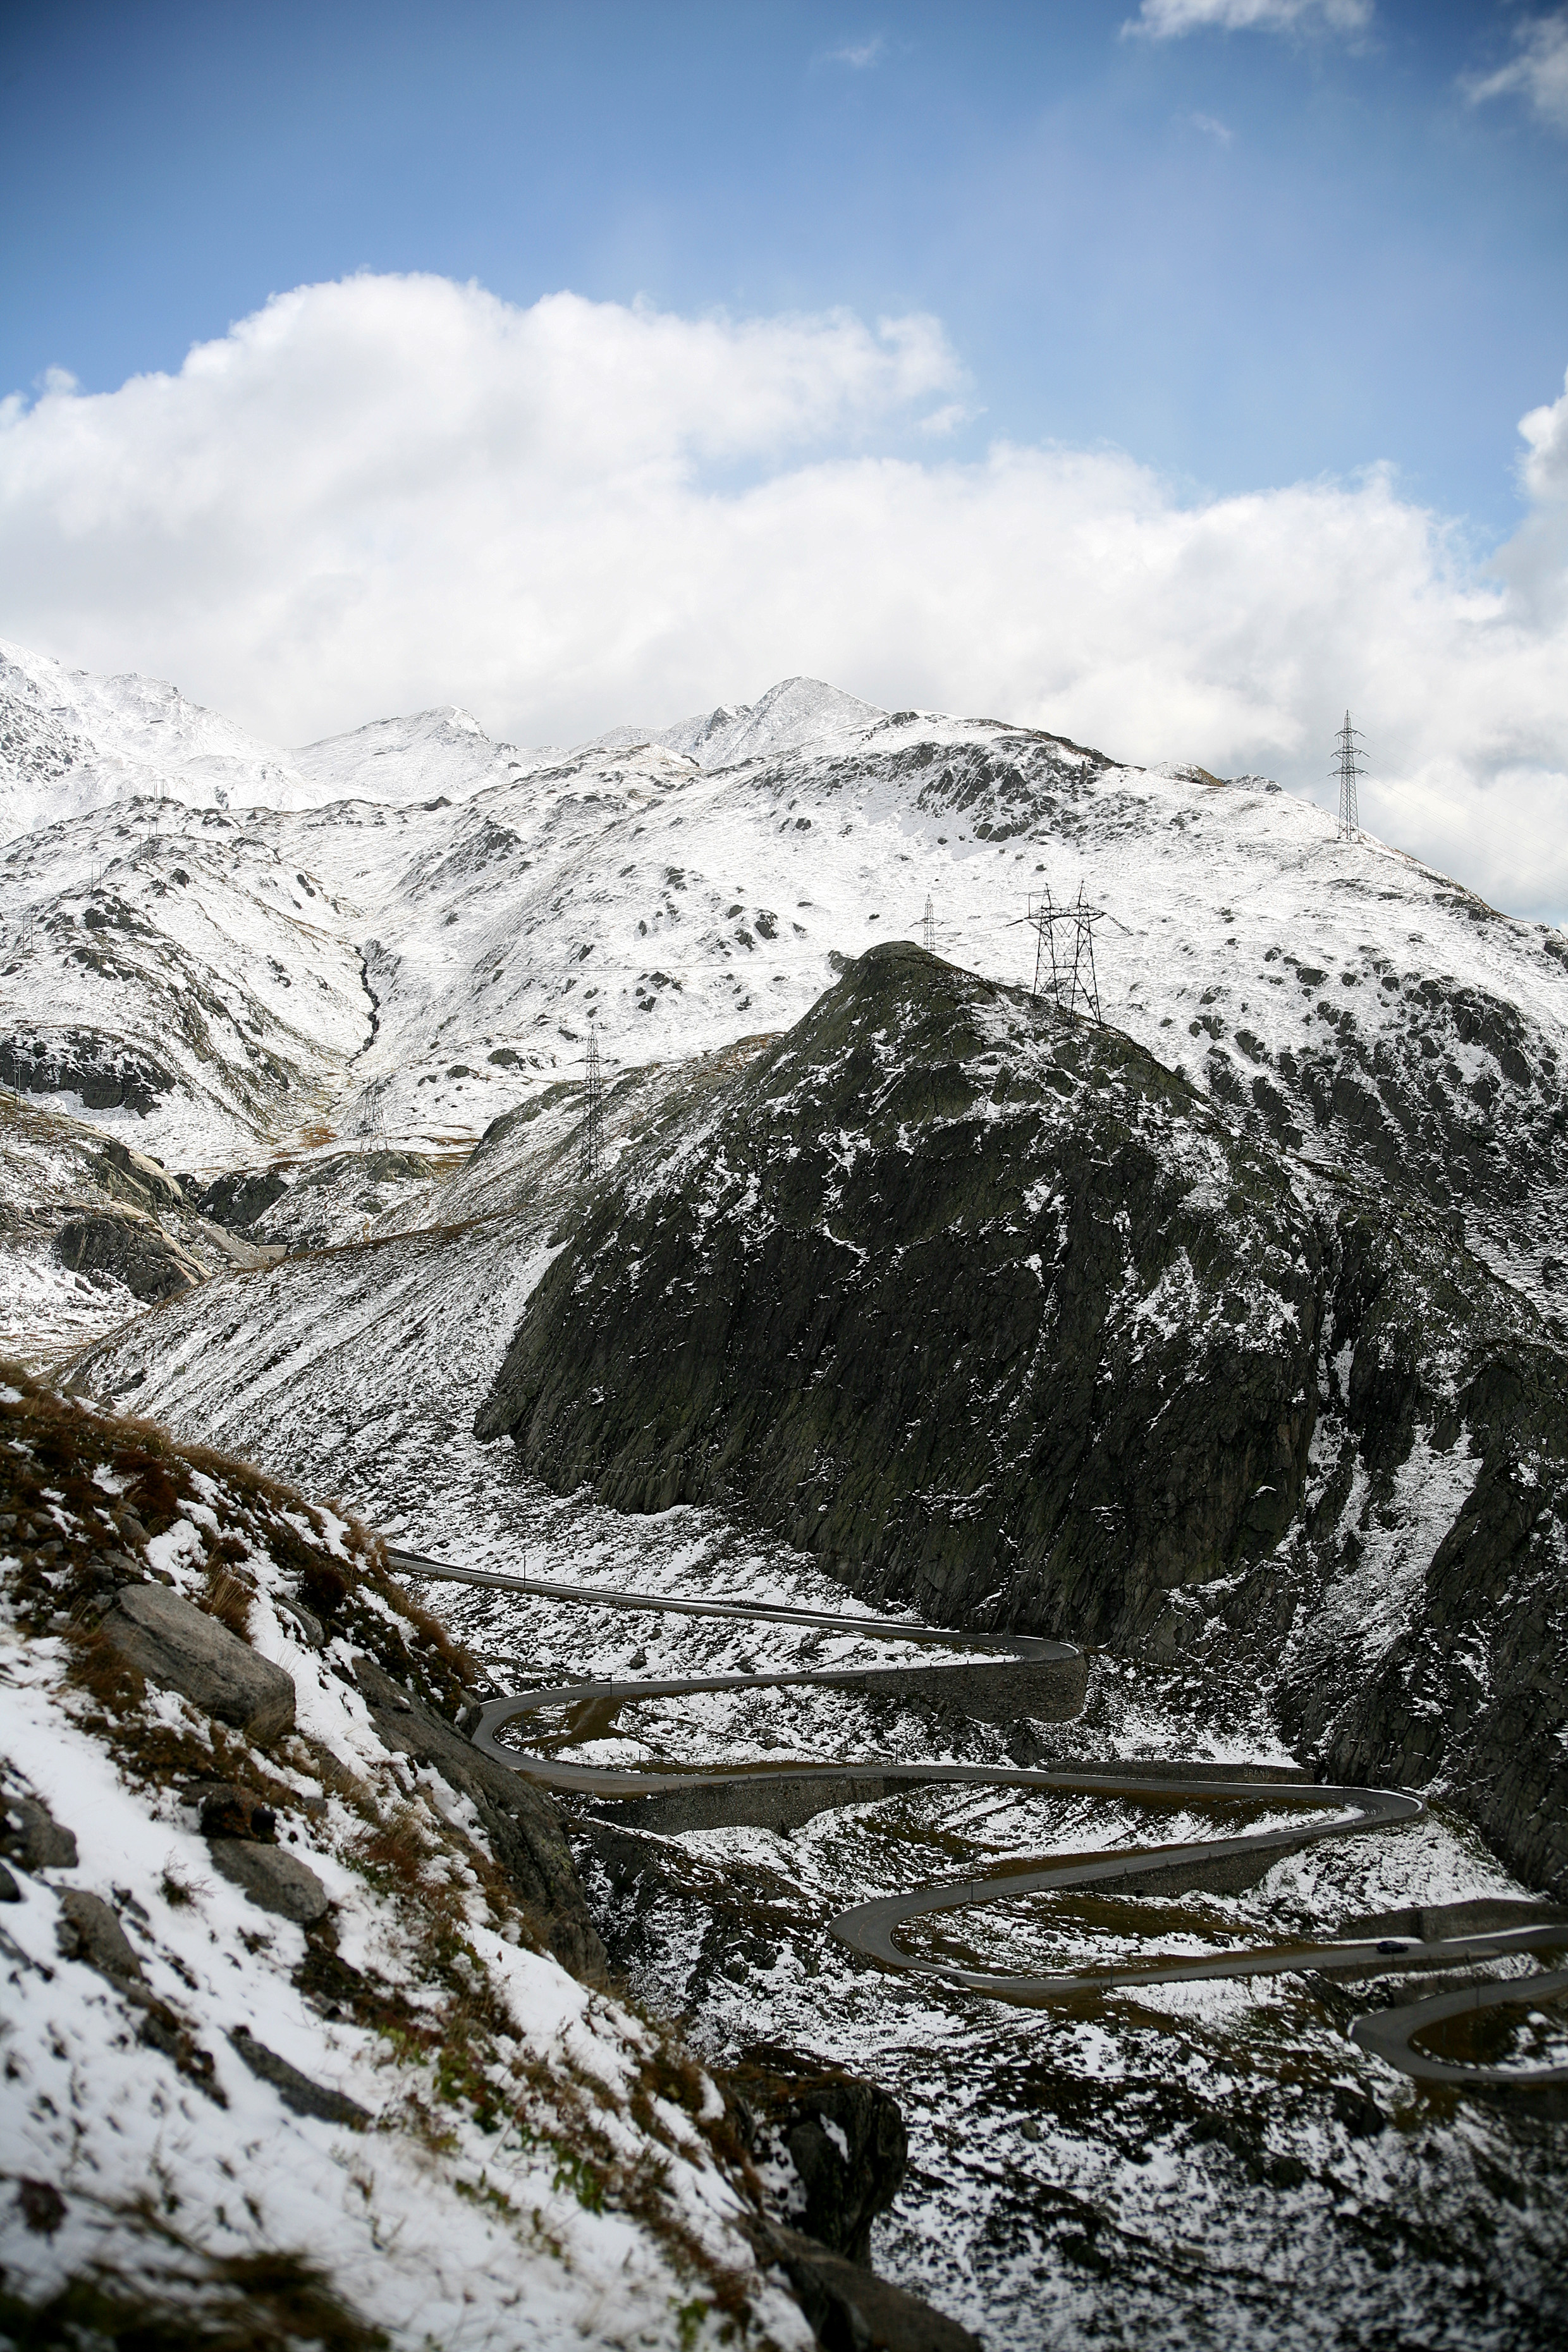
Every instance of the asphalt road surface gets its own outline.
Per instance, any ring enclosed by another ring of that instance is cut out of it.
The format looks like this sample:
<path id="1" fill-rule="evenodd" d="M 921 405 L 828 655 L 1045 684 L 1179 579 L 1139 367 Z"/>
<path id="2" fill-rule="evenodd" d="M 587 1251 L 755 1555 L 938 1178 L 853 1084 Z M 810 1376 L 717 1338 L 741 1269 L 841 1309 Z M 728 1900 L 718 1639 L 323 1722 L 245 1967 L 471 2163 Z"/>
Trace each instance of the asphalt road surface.
<path id="1" fill-rule="evenodd" d="M 1026 1703 L 1032 1690 L 1065 1687 L 1083 1656 L 1074 1645 L 1027 1635 L 979 1634 L 728 1598 L 664 1595 L 490 1574 L 389 1547 L 389 1562 L 399 1573 L 589 1606 L 780 1623 L 963 1651 L 995 1662 L 573 1683 L 524 1690 L 481 1704 L 468 1734 L 478 1748 L 539 1784 L 584 1798 L 635 1806 L 641 1824 L 667 1831 L 747 1820 L 774 1825 L 912 1785 L 949 1783 L 1036 1789 L 1171 1805 L 1260 1803 L 1303 1817 L 1265 1830 L 1177 1845 L 1123 1848 L 1093 1858 L 999 1871 L 871 1899 L 837 1916 L 827 1931 L 850 1949 L 885 1966 L 950 1982 L 1007 2002 L 1036 2007 L 1125 1987 L 1311 1971 L 1402 1977 L 1474 1969 L 1508 1956 L 1568 1948 L 1568 1916 L 1440 1935 L 1332 1935 L 1244 1951 L 1142 1960 L 1078 1974 L 1006 1975 L 910 1955 L 897 1938 L 912 1921 L 1033 1895 L 1093 1886 L 1177 1894 L 1196 1885 L 1219 1891 L 1252 1883 L 1279 1854 L 1318 1840 L 1372 1832 L 1421 1816 L 1423 1801 L 1409 1792 L 1312 1783 L 1251 1768 L 1177 1763 L 1047 1770 L 948 1763 L 798 1762 L 654 1769 L 576 1764 L 559 1753 L 526 1753 L 500 1740 L 501 1730 L 534 1714 L 566 1712 L 565 1746 L 606 1735 L 624 1703 L 708 1692 L 813 1685 L 931 1690 L 933 1671 L 958 1695 L 972 1688 L 979 1713 L 994 1721 L 998 1674 L 1016 1678 L 1016 1715 L 1041 1711 Z M 1415 2079 L 1499 2095 L 1568 2085 L 1568 2064 L 1461 2063 L 1415 2047 L 1415 2039 L 1458 2018 L 1509 2005 L 1533 2012 L 1568 1991 L 1568 1970 L 1535 1970 L 1427 1997 L 1402 1999 L 1357 2017 L 1349 2031 L 1362 2046 Z"/>

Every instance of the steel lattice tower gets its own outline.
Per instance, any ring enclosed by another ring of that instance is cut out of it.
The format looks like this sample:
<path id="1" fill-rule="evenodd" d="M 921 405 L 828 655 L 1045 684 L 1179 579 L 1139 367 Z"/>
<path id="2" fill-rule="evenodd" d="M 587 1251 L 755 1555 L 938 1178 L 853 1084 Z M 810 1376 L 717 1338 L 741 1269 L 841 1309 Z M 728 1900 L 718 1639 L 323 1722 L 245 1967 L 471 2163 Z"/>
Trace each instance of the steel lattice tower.
<path id="1" fill-rule="evenodd" d="M 1098 1024 L 1102 1022 L 1093 950 L 1093 928 L 1106 917 L 1107 910 L 1087 901 L 1081 881 L 1077 899 L 1062 906 L 1054 901 L 1047 883 L 1038 901 L 1030 898 L 1027 917 L 1020 919 L 1037 932 L 1037 960 L 1032 996 L 1037 1001 L 1047 990 L 1053 1003 L 1071 1013 L 1081 1008 Z M 1071 932 L 1070 950 L 1065 939 L 1058 950 L 1058 926 Z"/>
<path id="2" fill-rule="evenodd" d="M 586 1184 L 596 1182 L 603 1170 L 603 1087 L 596 1032 L 591 1022 L 585 1068 L 583 1124 L 580 1139 L 579 1182 Z"/>
<path id="3" fill-rule="evenodd" d="M 1355 842 L 1360 840 L 1358 796 L 1358 779 L 1364 771 L 1364 762 L 1358 746 L 1362 739 L 1359 730 L 1353 730 L 1348 708 L 1336 740 L 1336 764 L 1333 772 L 1338 784 L 1338 836 L 1341 841 Z"/>
<path id="4" fill-rule="evenodd" d="M 935 945 L 935 919 L 932 898 L 928 894 L 925 903 L 922 923 L 921 943 L 926 952 L 934 954 Z"/>

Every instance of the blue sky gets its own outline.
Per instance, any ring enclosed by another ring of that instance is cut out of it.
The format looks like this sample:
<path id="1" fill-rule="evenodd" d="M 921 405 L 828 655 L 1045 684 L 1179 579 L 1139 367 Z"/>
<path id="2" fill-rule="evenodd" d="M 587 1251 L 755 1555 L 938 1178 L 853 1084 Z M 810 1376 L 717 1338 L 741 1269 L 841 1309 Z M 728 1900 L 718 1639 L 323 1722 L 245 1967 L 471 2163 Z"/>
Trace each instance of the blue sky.
<path id="1" fill-rule="evenodd" d="M 555 289 L 680 310 L 934 312 L 971 378 L 961 455 L 1005 437 L 1117 445 L 1197 492 L 1236 492 L 1392 461 L 1408 496 L 1468 520 L 1484 543 L 1517 521 L 1515 420 L 1558 392 L 1568 354 L 1568 137 L 1516 92 L 1473 104 L 1463 83 L 1508 64 L 1520 26 L 1552 12 L 1476 0 L 1379 0 L 1360 33 L 1311 8 L 1279 30 L 1199 26 L 1179 38 L 1124 34 L 1138 0 L 899 6 L 442 4 L 9 1 L 0 68 L 0 392 L 28 389 L 52 365 L 102 391 L 141 369 L 167 369 L 275 292 L 358 269 L 438 271 L 523 305 Z"/>
<path id="2" fill-rule="evenodd" d="M 1348 704 L 1368 740 L 1368 824 L 1510 909 L 1560 920 L 1568 897 L 1568 0 L 992 0 L 892 5 L 322 0 L 10 0 L 0 32 L 0 636 L 82 667 L 165 677 L 279 744 L 300 744 L 394 712 L 458 703 L 510 741 L 572 743 L 618 722 L 658 724 L 807 673 L 883 705 L 998 715 L 1050 728 L 1131 761 L 1187 760 L 1325 799 L 1332 733 Z"/>

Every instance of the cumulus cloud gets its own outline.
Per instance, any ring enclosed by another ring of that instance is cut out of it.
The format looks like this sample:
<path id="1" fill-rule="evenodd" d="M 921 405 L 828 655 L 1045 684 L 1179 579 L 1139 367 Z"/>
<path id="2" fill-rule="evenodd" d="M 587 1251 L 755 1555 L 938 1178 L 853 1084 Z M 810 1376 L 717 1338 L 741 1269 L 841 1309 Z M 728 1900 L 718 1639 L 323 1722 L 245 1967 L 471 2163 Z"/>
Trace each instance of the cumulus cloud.
<path id="1" fill-rule="evenodd" d="M 1532 20 L 1516 28 L 1514 37 L 1519 53 L 1508 64 L 1489 76 L 1467 78 L 1462 85 L 1473 104 L 1505 96 L 1521 96 L 1536 114 L 1557 129 L 1568 131 L 1568 13 L 1561 13 Z"/>
<path id="2" fill-rule="evenodd" d="M 1555 402 L 1534 409 L 1521 421 L 1520 431 L 1528 446 L 1521 468 L 1524 487 L 1529 496 L 1543 508 L 1568 508 L 1568 378 L 1563 394 Z"/>
<path id="3" fill-rule="evenodd" d="M 1286 30 L 1324 28 L 1354 34 L 1369 28 L 1373 14 L 1373 0 L 1142 0 L 1139 16 L 1123 26 L 1124 34 L 1170 39 L 1204 28 Z"/>
<path id="4" fill-rule="evenodd" d="M 89 395 L 64 383 L 0 406 L 0 634 L 87 667 L 152 671 L 277 740 L 297 743 L 384 715 L 456 700 L 514 741 L 574 741 L 622 720 L 655 725 L 805 671 L 881 703 L 1000 715 L 1052 728 L 1131 760 L 1194 759 L 1219 772 L 1266 771 L 1300 788 L 1322 785 L 1333 728 L 1347 702 L 1367 735 L 1373 767 L 1363 808 L 1384 833 L 1521 911 L 1568 910 L 1568 606 L 1562 558 L 1568 511 L 1568 395 L 1526 418 L 1521 477 L 1531 518 L 1494 572 L 1478 575 L 1445 520 L 1404 499 L 1388 473 L 1194 502 L 1125 454 L 996 443 L 977 460 L 948 457 L 918 429 L 956 405 L 963 371 L 931 319 L 689 319 L 557 295 L 524 310 L 437 278 L 366 277 L 295 290 L 191 353 L 182 370 Z"/>

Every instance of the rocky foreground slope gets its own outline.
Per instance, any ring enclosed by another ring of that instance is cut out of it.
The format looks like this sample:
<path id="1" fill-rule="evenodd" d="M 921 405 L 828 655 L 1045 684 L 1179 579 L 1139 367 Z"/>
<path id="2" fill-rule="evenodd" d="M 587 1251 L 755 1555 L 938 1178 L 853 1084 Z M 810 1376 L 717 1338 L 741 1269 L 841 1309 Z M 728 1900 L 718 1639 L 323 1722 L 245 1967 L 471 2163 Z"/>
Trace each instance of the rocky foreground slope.
<path id="1" fill-rule="evenodd" d="M 1568 1358 L 1552 1330 L 1413 1200 L 1391 1214 L 1274 1155 L 1131 1041 L 895 942 L 861 959 L 799 1025 L 707 1101 L 656 1128 L 589 1201 L 531 1299 L 476 1424 L 481 1438 L 510 1434 L 526 1465 L 563 1494 L 590 1479 L 600 1499 L 626 1510 L 714 1500 L 742 1505 L 868 1598 L 911 1601 L 932 1622 L 1068 1634 L 1211 1675 L 1268 1675 L 1301 1754 L 1335 1777 L 1451 1789 L 1500 1852 L 1536 1884 L 1568 1890 Z"/>
<path id="2" fill-rule="evenodd" d="M 0 1386 L 0 1964 L 6 1987 L 0 2126 L 0 2335 L 27 2344 L 374 2347 L 719 2342 L 803 2347 L 813 2339 L 784 2275 L 825 2326 L 959 2352 L 971 2339 L 853 2264 L 770 2220 L 728 2100 L 676 2041 L 605 1989 L 603 1950 L 550 1801 L 475 1751 L 455 1726 L 474 1666 L 389 1580 L 364 1530 L 228 1460 L 43 1391 L 13 1370 Z"/>

